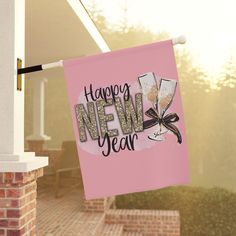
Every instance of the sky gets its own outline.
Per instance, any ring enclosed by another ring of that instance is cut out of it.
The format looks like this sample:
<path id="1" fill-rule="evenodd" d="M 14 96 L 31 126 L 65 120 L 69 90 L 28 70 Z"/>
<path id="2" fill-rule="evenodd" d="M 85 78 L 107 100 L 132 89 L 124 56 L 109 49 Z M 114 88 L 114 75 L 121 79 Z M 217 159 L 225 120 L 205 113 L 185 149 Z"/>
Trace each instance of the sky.
<path id="1" fill-rule="evenodd" d="M 236 0 L 161 0 L 93 0 L 102 11 L 105 17 L 111 24 L 115 24 L 121 20 L 123 13 L 122 9 L 126 4 L 127 10 L 127 18 L 130 25 L 141 25 L 157 34 L 160 31 L 166 31 L 173 37 L 181 35 L 185 35 L 187 39 L 187 43 L 184 45 L 191 53 L 194 63 L 204 69 L 212 80 L 216 80 L 224 65 L 227 59 L 231 57 L 236 58 Z M 92 0 L 83 0 L 85 4 L 90 2 Z"/>

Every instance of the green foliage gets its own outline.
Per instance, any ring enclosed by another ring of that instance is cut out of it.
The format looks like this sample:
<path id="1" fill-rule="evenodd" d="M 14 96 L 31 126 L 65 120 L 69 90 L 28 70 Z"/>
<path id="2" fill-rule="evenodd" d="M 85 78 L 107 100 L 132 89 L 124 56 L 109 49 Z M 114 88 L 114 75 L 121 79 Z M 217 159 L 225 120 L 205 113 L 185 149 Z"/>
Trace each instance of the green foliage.
<path id="1" fill-rule="evenodd" d="M 171 187 L 159 190 L 131 194 L 119 196 L 116 197 L 116 204 L 118 209 L 145 209 L 168 210 L 177 210 L 180 212 L 181 222 L 181 236 L 236 236 L 236 193 L 222 188 L 213 188 L 209 189 L 198 187 Z"/>

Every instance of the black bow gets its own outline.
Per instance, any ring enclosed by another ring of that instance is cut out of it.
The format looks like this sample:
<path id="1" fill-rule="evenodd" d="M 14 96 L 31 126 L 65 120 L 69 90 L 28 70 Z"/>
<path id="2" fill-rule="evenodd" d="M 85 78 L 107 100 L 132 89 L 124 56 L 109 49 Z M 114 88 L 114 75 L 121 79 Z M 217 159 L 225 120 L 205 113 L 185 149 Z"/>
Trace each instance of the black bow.
<path id="1" fill-rule="evenodd" d="M 143 125 L 144 129 L 147 129 L 152 127 L 156 125 L 157 124 L 161 125 L 161 124 L 169 130 L 173 132 L 177 137 L 177 139 L 178 143 L 182 143 L 182 138 L 180 133 L 177 127 L 171 123 L 177 122 L 179 119 L 178 115 L 175 113 L 170 113 L 162 117 L 159 117 L 158 113 L 152 108 L 150 108 L 144 113 L 149 117 L 153 119 L 148 120 L 143 122 Z"/>

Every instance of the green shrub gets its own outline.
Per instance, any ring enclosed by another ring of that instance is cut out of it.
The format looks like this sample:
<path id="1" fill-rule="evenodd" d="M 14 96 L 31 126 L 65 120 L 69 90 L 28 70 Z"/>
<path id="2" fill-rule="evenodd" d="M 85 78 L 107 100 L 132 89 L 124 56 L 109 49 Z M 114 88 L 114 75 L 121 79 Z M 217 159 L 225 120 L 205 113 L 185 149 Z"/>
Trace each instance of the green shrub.
<path id="1" fill-rule="evenodd" d="M 209 189 L 198 187 L 184 187 L 171 187 L 159 190 L 137 193 L 125 195 L 117 196 L 116 201 L 117 208 L 124 209 L 146 209 L 169 210 L 177 210 L 180 212 L 181 222 L 181 236 L 236 236 L 236 193 L 227 190 L 222 188 L 213 188 Z"/>

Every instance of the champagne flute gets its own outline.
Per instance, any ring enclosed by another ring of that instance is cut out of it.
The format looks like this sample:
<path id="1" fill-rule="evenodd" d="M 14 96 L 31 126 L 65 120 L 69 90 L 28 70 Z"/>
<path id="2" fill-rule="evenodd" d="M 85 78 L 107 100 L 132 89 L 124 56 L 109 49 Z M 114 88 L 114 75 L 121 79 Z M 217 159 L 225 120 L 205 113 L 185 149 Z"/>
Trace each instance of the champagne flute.
<path id="1" fill-rule="evenodd" d="M 138 77 L 139 82 L 142 89 L 142 94 L 143 92 L 144 97 L 147 101 L 151 102 L 153 108 L 158 114 L 157 107 L 158 89 L 159 89 L 158 86 L 155 76 L 156 75 L 152 72 L 148 72 L 139 76 Z M 148 136 L 150 140 L 160 141 L 164 139 L 160 136 L 159 131 L 160 129 L 157 130 L 157 131 L 153 133 Z M 158 123 L 157 126 L 159 126 Z"/>
<path id="2" fill-rule="evenodd" d="M 160 89 L 158 95 L 157 107 L 159 115 L 162 118 L 167 109 L 169 108 L 172 102 L 173 98 L 175 94 L 177 83 L 175 80 L 165 79 L 166 78 L 161 78 L 160 83 Z"/>
<path id="3" fill-rule="evenodd" d="M 151 102 L 153 107 L 156 111 L 161 119 L 162 117 L 163 119 L 164 114 L 171 104 L 174 96 L 177 84 L 178 83 L 174 80 L 167 79 L 165 78 L 161 78 L 159 87 L 156 81 L 155 74 L 152 72 L 148 72 L 138 77 L 142 90 L 143 94 L 147 100 Z M 164 136 L 162 134 L 166 133 L 169 131 L 165 127 L 160 124 L 157 125 L 158 129 L 157 131 L 149 135 L 149 139 L 157 141 L 161 141 L 165 140 Z"/>
<path id="4" fill-rule="evenodd" d="M 147 100 L 152 103 L 152 105 L 156 111 L 156 103 L 158 92 L 158 86 L 156 80 L 155 75 L 153 72 L 149 72 L 144 74 L 143 74 L 139 76 L 138 77 L 139 82 L 142 89 L 142 92 L 144 96 L 146 99 Z"/>
<path id="5" fill-rule="evenodd" d="M 170 106 L 173 100 L 173 98 L 175 94 L 177 83 L 175 80 L 165 79 L 166 78 L 161 78 L 160 83 L 160 89 L 158 95 L 157 101 L 157 105 L 158 113 L 160 118 L 163 118 L 166 111 Z M 167 130 L 163 125 L 162 127 L 160 123 L 160 128 L 158 134 L 160 135 L 165 133 L 168 132 L 168 128 Z M 162 141 L 165 139 L 163 138 L 165 137 L 161 136 Z"/>

